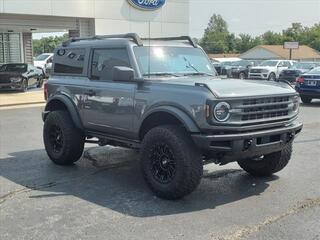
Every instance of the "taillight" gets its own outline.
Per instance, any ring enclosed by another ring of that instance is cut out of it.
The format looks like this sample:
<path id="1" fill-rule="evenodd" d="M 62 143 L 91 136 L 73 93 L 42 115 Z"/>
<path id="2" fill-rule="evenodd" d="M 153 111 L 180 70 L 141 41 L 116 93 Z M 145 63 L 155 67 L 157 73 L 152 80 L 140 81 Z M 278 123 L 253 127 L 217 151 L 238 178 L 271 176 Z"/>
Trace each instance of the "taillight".
<path id="1" fill-rule="evenodd" d="M 48 83 L 46 83 L 48 82 L 44 83 L 44 98 L 47 102 L 48 98 Z"/>
<path id="2" fill-rule="evenodd" d="M 298 84 L 304 83 L 305 80 L 304 77 L 301 76 L 296 79 L 296 83 L 300 83 Z"/>

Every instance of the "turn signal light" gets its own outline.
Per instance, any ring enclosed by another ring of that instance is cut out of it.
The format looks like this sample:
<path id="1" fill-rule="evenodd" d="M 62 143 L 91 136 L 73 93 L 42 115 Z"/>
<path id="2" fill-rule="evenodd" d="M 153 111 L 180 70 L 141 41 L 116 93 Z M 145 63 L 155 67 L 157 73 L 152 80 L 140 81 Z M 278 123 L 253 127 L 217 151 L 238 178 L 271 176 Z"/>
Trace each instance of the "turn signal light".
<path id="1" fill-rule="evenodd" d="M 304 83 L 305 80 L 304 77 L 301 76 L 296 79 L 296 83 L 300 83 L 298 84 Z"/>

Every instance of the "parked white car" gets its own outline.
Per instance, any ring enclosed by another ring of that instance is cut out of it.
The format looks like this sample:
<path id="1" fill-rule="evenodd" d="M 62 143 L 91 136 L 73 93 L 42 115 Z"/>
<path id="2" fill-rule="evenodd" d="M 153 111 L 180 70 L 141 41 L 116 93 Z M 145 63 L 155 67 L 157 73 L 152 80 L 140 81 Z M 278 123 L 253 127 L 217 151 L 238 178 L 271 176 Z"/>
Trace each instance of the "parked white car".
<path id="1" fill-rule="evenodd" d="M 274 80 L 275 80 L 280 77 L 279 76 L 282 71 L 289 68 L 291 66 L 292 66 L 295 61 L 289 60 L 266 60 L 259 65 L 251 68 L 249 72 L 249 78 L 252 79 Z"/>
<path id="2" fill-rule="evenodd" d="M 37 56 L 34 60 L 34 66 L 40 68 L 44 71 L 45 74 L 47 74 L 47 69 L 51 69 L 52 67 L 53 55 L 55 54 L 51 53 L 44 53 L 42 54 Z"/>

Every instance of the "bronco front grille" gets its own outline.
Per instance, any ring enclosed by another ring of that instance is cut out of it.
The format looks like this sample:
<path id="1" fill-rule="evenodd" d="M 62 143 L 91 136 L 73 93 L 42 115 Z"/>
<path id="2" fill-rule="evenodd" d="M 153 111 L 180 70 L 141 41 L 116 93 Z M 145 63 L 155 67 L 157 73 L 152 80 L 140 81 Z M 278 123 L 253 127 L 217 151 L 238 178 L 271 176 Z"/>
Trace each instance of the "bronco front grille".
<path id="1" fill-rule="evenodd" d="M 241 120 L 244 121 L 264 119 L 268 119 L 272 118 L 283 117 L 289 115 L 289 110 L 290 98 L 287 96 L 283 97 L 270 97 L 266 98 L 254 99 L 244 100 L 242 106 L 240 106 L 241 112 L 239 112 L 241 116 Z"/>
<path id="2" fill-rule="evenodd" d="M 276 96 L 274 97 L 270 97 L 250 98 L 241 100 L 241 99 L 230 101 L 231 109 L 230 111 L 231 115 L 228 124 L 235 124 L 244 126 L 275 122 L 280 122 L 289 120 L 295 117 L 297 113 L 294 109 L 295 104 L 294 103 L 295 96 Z"/>

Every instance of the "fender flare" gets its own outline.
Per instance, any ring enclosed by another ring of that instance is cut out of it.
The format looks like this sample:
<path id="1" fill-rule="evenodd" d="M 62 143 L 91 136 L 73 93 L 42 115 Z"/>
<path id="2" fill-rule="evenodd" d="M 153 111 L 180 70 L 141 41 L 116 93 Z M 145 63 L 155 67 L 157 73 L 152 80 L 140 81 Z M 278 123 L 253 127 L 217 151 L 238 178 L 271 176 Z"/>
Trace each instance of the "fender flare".
<path id="1" fill-rule="evenodd" d="M 175 117 L 184 125 L 188 132 L 196 133 L 200 132 L 200 129 L 190 116 L 182 110 L 176 107 L 170 106 L 160 106 L 153 109 L 146 114 L 141 122 L 140 126 L 139 127 L 139 133 L 141 130 L 141 128 L 145 120 L 154 113 L 160 112 L 164 112 L 172 115 Z"/>
<path id="2" fill-rule="evenodd" d="M 50 106 L 54 103 L 52 102 L 57 102 L 57 101 L 63 104 L 66 108 L 70 115 L 72 120 L 76 127 L 82 130 L 83 129 L 83 125 L 80 116 L 74 103 L 70 98 L 64 95 L 56 95 L 48 101 L 45 107 L 45 109 L 43 113 L 43 120 L 44 122 L 47 116 L 50 112 Z"/>

